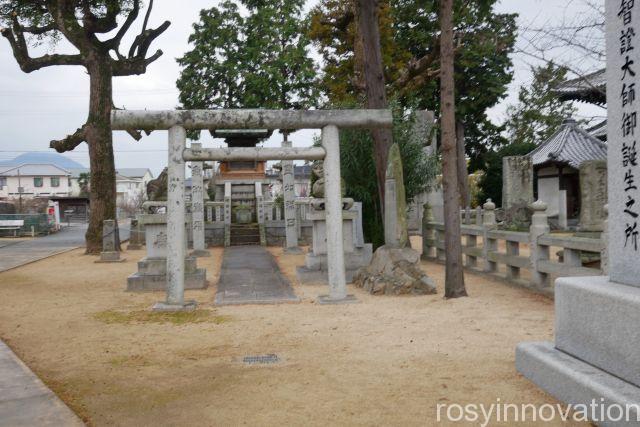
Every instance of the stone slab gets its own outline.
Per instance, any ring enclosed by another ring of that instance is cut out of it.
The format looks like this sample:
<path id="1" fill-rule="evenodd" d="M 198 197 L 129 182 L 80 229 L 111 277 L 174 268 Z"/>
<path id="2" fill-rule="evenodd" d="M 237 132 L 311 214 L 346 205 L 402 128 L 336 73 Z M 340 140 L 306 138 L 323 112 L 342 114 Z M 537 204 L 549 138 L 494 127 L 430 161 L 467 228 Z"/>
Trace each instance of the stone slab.
<path id="1" fill-rule="evenodd" d="M 171 304 L 164 302 L 158 302 L 152 307 L 152 311 L 163 312 L 175 312 L 194 311 L 197 307 L 197 303 L 193 300 L 189 300 L 191 301 L 186 301 L 182 304 Z"/>
<path id="2" fill-rule="evenodd" d="M 272 255 L 263 246 L 237 246 L 225 248 L 220 276 L 217 286 L 216 305 L 268 304 L 272 304 L 292 302 L 299 302 L 299 298 L 295 294 L 289 282 L 282 274 Z"/>
<path id="3" fill-rule="evenodd" d="M 568 404 L 576 405 L 581 404 L 589 406 L 594 400 L 598 406 L 616 404 L 624 408 L 628 405 L 640 405 L 640 388 L 633 385 L 587 363 L 571 356 L 555 348 L 551 342 L 528 342 L 519 344 L 516 349 L 516 369 L 527 378 L 556 398 Z M 637 410 L 638 406 L 631 406 L 632 422 L 608 420 L 592 420 L 600 426 L 607 427 L 636 426 L 640 425 L 640 414 Z M 613 411 L 615 417 L 618 411 Z"/>
<path id="4" fill-rule="evenodd" d="M 610 282 L 607 276 L 594 277 L 566 277 L 557 279 L 555 287 L 555 311 L 556 315 L 555 336 L 555 344 L 557 348 L 640 387 L 640 288 Z"/>
<path id="5" fill-rule="evenodd" d="M 321 305 L 333 305 L 352 304 L 361 302 L 353 295 L 348 293 L 345 298 L 339 299 L 334 299 L 327 295 L 322 295 L 317 298 L 317 303 Z"/>
<path id="6" fill-rule="evenodd" d="M 194 250 L 190 252 L 190 256 L 197 257 L 210 257 L 211 255 L 211 253 L 207 250 Z"/>
<path id="7" fill-rule="evenodd" d="M 110 251 L 108 252 L 101 252 L 100 257 L 101 258 L 93 262 L 97 263 L 112 263 L 125 262 L 127 258 L 120 258 L 120 252 L 116 251 Z"/>
<path id="8" fill-rule="evenodd" d="M 296 277 L 298 281 L 302 284 L 317 283 L 328 284 L 328 271 L 325 269 L 320 270 L 314 269 L 310 269 L 305 266 L 297 266 L 296 269 Z M 351 283 L 359 270 L 358 268 L 354 269 L 345 269 L 345 279 L 347 283 Z"/>
<path id="9" fill-rule="evenodd" d="M 11 350 L 7 345 L 0 341 L 0 426 L 4 427 L 39 426 L 83 426 L 82 421 L 49 389 L 43 383 Z"/>
<path id="10" fill-rule="evenodd" d="M 346 269 L 356 269 L 369 264 L 373 256 L 371 244 L 365 244 L 362 248 L 355 248 L 352 252 L 345 251 L 344 256 Z M 327 270 L 328 268 L 327 254 L 322 254 L 318 255 L 310 251 L 305 257 L 305 267 L 310 270 Z"/>
<path id="11" fill-rule="evenodd" d="M 127 286 L 126 291 L 131 292 L 165 291 L 167 282 L 165 274 L 156 275 L 135 273 L 127 278 Z M 209 283 L 206 279 L 206 269 L 198 269 L 193 273 L 189 273 L 185 275 L 185 290 L 204 289 L 208 287 Z"/>

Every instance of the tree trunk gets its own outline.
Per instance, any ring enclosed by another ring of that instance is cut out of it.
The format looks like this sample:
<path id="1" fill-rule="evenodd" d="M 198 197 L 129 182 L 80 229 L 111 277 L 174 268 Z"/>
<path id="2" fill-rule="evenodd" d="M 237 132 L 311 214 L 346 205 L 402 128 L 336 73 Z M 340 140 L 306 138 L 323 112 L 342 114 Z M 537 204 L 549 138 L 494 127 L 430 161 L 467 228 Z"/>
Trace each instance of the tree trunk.
<path id="1" fill-rule="evenodd" d="M 366 107 L 373 109 L 384 109 L 388 106 L 387 101 L 381 50 L 378 17 L 378 0 L 358 0 L 357 14 L 358 18 L 358 30 L 362 45 L 364 66 L 364 75 L 366 98 Z M 375 129 L 371 131 L 374 142 L 374 155 L 379 196 L 380 206 L 384 206 L 384 193 L 388 153 L 393 142 L 392 129 Z"/>
<path id="2" fill-rule="evenodd" d="M 455 116 L 453 22 L 453 0 L 440 0 L 441 46 L 441 69 L 440 73 L 441 95 L 441 115 L 444 203 L 446 269 L 445 270 L 445 298 L 454 298 L 468 296 L 465 289 L 462 258 L 460 212 L 460 202 L 458 182 L 457 163 L 456 124 Z"/>
<path id="3" fill-rule="evenodd" d="M 101 252 L 102 248 L 102 228 L 104 219 L 116 219 L 116 184 L 115 167 L 110 120 L 112 105 L 112 70 L 108 58 L 101 58 L 101 54 L 92 54 L 87 63 L 87 69 L 90 76 L 90 97 L 89 114 L 86 129 L 86 140 L 88 145 L 90 162 L 90 217 L 88 229 L 85 236 L 86 240 L 86 253 L 93 254 Z M 117 243 L 119 251 L 119 238 Z"/>
<path id="4" fill-rule="evenodd" d="M 461 121 L 457 121 L 456 128 L 457 150 L 457 165 L 458 187 L 460 195 L 462 209 L 470 207 L 470 193 L 465 148 L 465 132 L 464 125 Z"/>

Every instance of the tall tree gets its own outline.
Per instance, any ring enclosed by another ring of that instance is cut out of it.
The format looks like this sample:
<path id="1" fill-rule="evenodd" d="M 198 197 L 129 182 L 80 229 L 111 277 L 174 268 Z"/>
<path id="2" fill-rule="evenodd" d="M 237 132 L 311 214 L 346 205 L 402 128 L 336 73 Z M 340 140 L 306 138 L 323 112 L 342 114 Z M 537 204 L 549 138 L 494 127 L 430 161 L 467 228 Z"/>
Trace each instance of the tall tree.
<path id="1" fill-rule="evenodd" d="M 460 201 L 458 189 L 456 131 L 454 64 L 453 0 L 440 0 L 440 23 L 441 27 L 440 50 L 441 123 L 442 145 L 445 236 L 446 265 L 445 274 L 445 298 L 454 298 L 467 296 L 464 281 L 464 276 L 462 260 L 460 210 Z"/>
<path id="2" fill-rule="evenodd" d="M 5 27 L 0 31 L 10 44 L 13 54 L 21 69 L 27 73 L 51 66 L 70 65 L 83 66 L 89 75 L 90 85 L 89 114 L 86 123 L 64 139 L 51 141 L 50 146 L 59 152 L 71 151 L 83 142 L 88 144 L 91 174 L 90 198 L 91 208 L 89 227 L 86 233 L 86 253 L 98 253 L 102 247 L 102 221 L 116 218 L 116 194 L 115 171 L 110 114 L 113 107 L 112 92 L 112 77 L 144 74 L 148 65 L 163 55 L 160 49 L 147 58 L 147 53 L 152 42 L 169 27 L 170 22 L 166 21 L 156 29 L 146 29 L 153 2 L 150 0 L 142 29 L 124 56 L 119 50 L 123 38 L 137 18 L 140 11 L 140 0 L 0 0 L 0 21 Z M 30 56 L 29 46 L 45 40 L 56 42 L 62 38 L 69 42 L 78 52 L 70 54 L 47 54 L 37 57 Z M 103 40 L 98 35 L 113 33 Z M 119 17 L 125 18 L 118 29 Z M 139 140 L 140 133 L 130 132 Z"/>
<path id="3" fill-rule="evenodd" d="M 519 144 L 538 144 L 549 138 L 559 127 L 565 119 L 575 113 L 576 109 L 571 102 L 561 101 L 553 89 L 566 80 L 567 68 L 563 66 L 556 66 L 552 61 L 542 66 L 532 67 L 533 80 L 530 85 L 521 87 L 519 91 L 517 104 L 508 107 L 506 125 L 510 143 Z"/>
<path id="4" fill-rule="evenodd" d="M 366 52 L 362 59 L 364 79 L 364 85 L 366 96 L 366 107 L 373 109 L 383 109 L 387 108 L 386 90 L 381 48 L 378 18 L 378 0 L 357 0 L 358 34 L 362 52 Z M 393 137 L 391 129 L 382 129 L 378 128 L 371 130 L 374 143 L 374 156 L 380 206 L 384 206 L 384 192 L 389 149 L 393 143 Z"/>
<path id="5" fill-rule="evenodd" d="M 314 65 L 308 51 L 307 24 L 302 15 L 304 0 L 245 0 L 240 2 L 248 11 L 247 17 L 241 14 L 237 2 L 225 1 L 214 7 L 200 11 L 200 21 L 193 26 L 194 30 L 189 39 L 194 48 L 177 61 L 183 69 L 177 82 L 182 108 L 269 108 L 290 109 L 303 108 L 316 101 Z"/>
<path id="6" fill-rule="evenodd" d="M 494 6 L 497 0 L 454 0 L 456 60 L 455 77 L 458 120 L 465 124 L 466 152 L 470 159 L 470 170 L 475 170 L 481 163 L 482 155 L 491 148 L 492 143 L 500 141 L 500 129 L 488 120 L 486 111 L 504 98 L 512 78 L 510 55 L 513 51 L 516 38 L 515 15 L 495 13 Z M 440 30 L 438 20 L 438 2 L 417 0 L 379 0 L 378 16 L 383 67 L 389 99 L 399 99 L 402 106 L 439 111 Z M 330 102 L 336 104 L 362 102 L 364 88 L 358 63 L 361 57 L 356 48 L 357 26 L 355 11 L 356 0 L 323 0 L 310 11 L 311 22 L 310 35 L 323 57 L 323 87 Z"/>

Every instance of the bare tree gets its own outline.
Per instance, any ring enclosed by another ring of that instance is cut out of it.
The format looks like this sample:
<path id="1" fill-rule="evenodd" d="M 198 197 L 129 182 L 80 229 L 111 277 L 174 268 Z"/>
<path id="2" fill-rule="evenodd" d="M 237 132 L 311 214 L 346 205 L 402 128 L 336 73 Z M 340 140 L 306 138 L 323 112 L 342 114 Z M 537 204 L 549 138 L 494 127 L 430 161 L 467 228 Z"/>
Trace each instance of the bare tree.
<path id="1" fill-rule="evenodd" d="M 458 181 L 458 161 L 456 137 L 454 64 L 453 4 L 453 0 L 440 0 L 440 14 L 441 36 L 440 57 L 441 119 L 444 199 L 445 238 L 446 265 L 445 270 L 445 298 L 456 298 L 466 296 L 462 258 L 460 212 L 460 199 Z"/>
<path id="2" fill-rule="evenodd" d="M 16 60 L 23 71 L 29 73 L 46 67 L 65 65 L 83 66 L 89 74 L 90 86 L 89 113 L 86 123 L 64 139 L 51 141 L 50 146 L 59 152 L 71 151 L 83 142 L 88 144 L 91 175 L 90 197 L 91 211 L 89 226 L 86 235 L 86 253 L 98 253 L 102 247 L 102 221 L 116 218 L 116 194 L 115 171 L 110 115 L 113 108 L 112 93 L 112 77 L 144 74 L 148 65 L 163 55 L 161 49 L 147 57 L 148 51 L 153 41 L 169 27 L 170 22 L 166 21 L 157 28 L 146 29 L 153 4 L 150 0 L 140 34 L 134 40 L 126 55 L 119 52 L 123 38 L 137 18 L 140 11 L 140 0 L 0 0 L 0 22 L 8 27 L 1 29 L 2 35 L 8 40 Z M 78 52 L 73 54 L 46 54 L 39 57 L 32 57 L 29 50 L 29 42 L 37 42 L 45 38 L 55 42 L 63 36 Z M 97 36 L 111 33 L 117 29 L 114 35 L 103 40 Z M 130 132 L 138 140 L 141 136 L 139 132 Z M 118 19 L 122 15 L 124 20 L 118 29 Z"/>
<path id="3" fill-rule="evenodd" d="M 541 24 L 521 25 L 516 52 L 534 62 L 551 62 L 565 68 L 577 77 L 584 77 L 594 71 L 604 68 L 606 59 L 605 32 L 605 19 L 604 0 L 569 0 L 564 8 L 564 12 L 553 20 L 549 19 Z M 588 85 L 592 83 L 587 79 L 584 83 Z M 593 86 L 594 91 L 601 89 Z"/>

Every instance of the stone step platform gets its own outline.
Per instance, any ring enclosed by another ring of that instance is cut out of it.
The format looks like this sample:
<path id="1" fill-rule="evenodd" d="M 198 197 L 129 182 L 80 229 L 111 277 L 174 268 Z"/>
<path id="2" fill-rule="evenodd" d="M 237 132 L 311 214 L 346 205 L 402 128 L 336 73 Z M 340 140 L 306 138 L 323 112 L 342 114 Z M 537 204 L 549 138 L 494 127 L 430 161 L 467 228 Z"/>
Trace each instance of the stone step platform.
<path id="1" fill-rule="evenodd" d="M 127 278 L 127 287 L 126 291 L 133 292 L 162 291 L 166 291 L 166 275 L 142 275 L 138 273 L 135 273 Z M 207 289 L 208 285 L 208 281 L 206 279 L 206 269 L 197 269 L 197 271 L 193 273 L 185 274 L 185 290 Z"/>
<path id="2" fill-rule="evenodd" d="M 254 235 L 259 234 L 259 228 L 258 224 L 231 224 L 230 229 L 232 235 Z"/>
<path id="3" fill-rule="evenodd" d="M 145 258 L 138 262 L 138 271 L 127 278 L 127 286 L 126 291 L 133 292 L 162 291 L 166 290 L 166 258 Z M 185 289 L 205 289 L 209 286 L 206 277 L 206 270 L 197 268 L 197 257 L 189 256 L 185 258 Z"/>
<path id="4" fill-rule="evenodd" d="M 166 275 L 166 258 L 150 258 L 146 257 L 138 262 L 138 273 L 152 275 Z M 198 270 L 197 265 L 197 258 L 193 256 L 187 256 L 185 259 L 185 273 L 189 274 L 194 273 Z"/>
<path id="5" fill-rule="evenodd" d="M 230 245 L 232 246 L 243 245 L 260 245 L 260 236 L 258 235 L 253 236 L 249 235 L 239 236 L 233 236 L 232 234 L 230 241 Z"/>
<path id="6" fill-rule="evenodd" d="M 583 404 L 589 412 L 593 401 L 598 408 L 604 405 L 604 413 L 597 415 L 597 425 L 603 427 L 640 426 L 638 409 L 640 402 L 640 388 L 611 374 L 559 350 L 550 342 L 528 342 L 519 344 L 516 349 L 516 367 L 519 372 L 538 386 L 559 400 L 573 405 Z M 617 405 L 611 411 L 613 419 L 606 419 L 607 414 L 606 409 L 616 404 L 624 411 L 629 408 L 629 423 L 623 419 L 617 421 L 618 414 Z"/>
<path id="7" fill-rule="evenodd" d="M 516 367 L 518 371 L 544 390 L 566 403 L 590 405 L 593 400 L 599 405 L 634 405 L 631 415 L 633 422 L 627 423 L 610 420 L 595 420 L 599 426 L 615 426 L 640 425 L 640 390 L 640 353 L 638 347 L 640 340 L 640 288 L 614 283 L 605 276 L 589 277 L 565 277 L 555 280 L 555 342 L 526 342 L 518 345 L 516 351 Z"/>
<path id="8" fill-rule="evenodd" d="M 305 257 L 305 265 L 296 267 L 296 277 L 301 284 L 321 282 L 322 283 L 328 283 L 328 260 L 326 254 L 316 255 L 310 252 Z M 345 252 L 344 256 L 345 262 L 345 278 L 347 283 L 351 283 L 356 274 L 361 267 L 368 265 L 372 258 L 372 244 L 366 244 L 360 248 L 356 248 L 351 252 Z"/>

